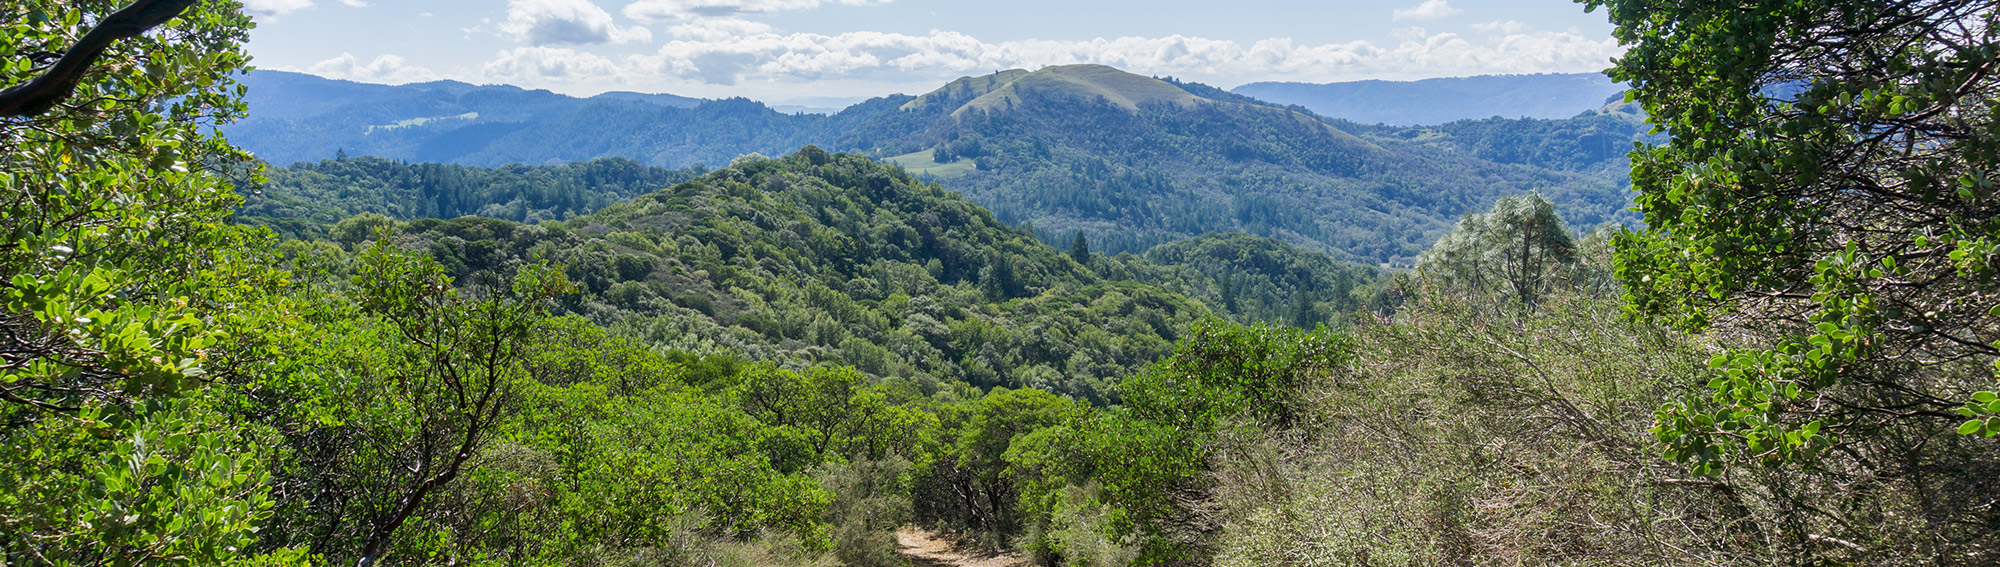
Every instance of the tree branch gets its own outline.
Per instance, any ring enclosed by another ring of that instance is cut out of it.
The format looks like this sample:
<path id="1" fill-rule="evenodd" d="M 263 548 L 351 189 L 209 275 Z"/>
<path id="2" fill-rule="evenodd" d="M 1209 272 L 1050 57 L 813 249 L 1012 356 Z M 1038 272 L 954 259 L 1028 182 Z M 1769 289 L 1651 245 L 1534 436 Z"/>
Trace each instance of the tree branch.
<path id="1" fill-rule="evenodd" d="M 0 91 L 0 117 L 29 117 L 43 114 L 71 95 L 92 64 L 116 41 L 137 36 L 178 16 L 199 0 L 137 0 L 98 23 L 70 49 L 45 74 L 26 83 Z"/>

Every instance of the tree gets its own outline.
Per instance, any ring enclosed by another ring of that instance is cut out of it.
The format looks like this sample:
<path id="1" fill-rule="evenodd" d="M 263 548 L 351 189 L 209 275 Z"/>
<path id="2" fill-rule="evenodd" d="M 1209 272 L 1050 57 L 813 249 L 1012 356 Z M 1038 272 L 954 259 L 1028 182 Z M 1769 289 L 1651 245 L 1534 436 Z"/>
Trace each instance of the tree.
<path id="1" fill-rule="evenodd" d="M 1084 233 L 1079 229 L 1075 235 L 1071 248 L 1069 250 L 1069 256 L 1079 264 L 1087 266 L 1090 264 L 1090 250 L 1088 242 Z"/>
<path id="2" fill-rule="evenodd" d="M 1537 192 L 1500 199 L 1488 213 L 1467 215 L 1452 231 L 1418 258 L 1417 271 L 1439 283 L 1469 291 L 1499 293 L 1533 307 L 1542 294 L 1576 260 L 1576 245 L 1569 229 L 1555 210 L 1554 204 Z"/>
<path id="3" fill-rule="evenodd" d="M 1841 414 L 1873 406 L 1928 421 L 1950 415 L 1952 383 L 1964 388 L 1992 378 L 1966 369 L 1966 363 L 2000 356 L 1993 329 L 2000 323 L 2000 297 L 1994 297 L 2000 209 L 1990 172 L 2000 170 L 2000 139 L 1988 107 L 2000 94 L 1990 61 L 2000 41 L 1962 26 L 1997 16 L 1990 5 L 1966 1 L 1892 3 L 1819 1 L 1779 4 L 1754 13 L 1636 2 L 1592 2 L 1608 8 L 1623 40 L 1635 45 L 1612 72 L 1637 86 L 1632 94 L 1676 142 L 1635 153 L 1634 176 L 1649 228 L 1618 240 L 1620 276 L 1631 286 L 1636 309 L 1694 331 L 1716 325 L 1776 330 L 1766 348 L 1749 348 L 1722 362 L 1735 383 L 1719 384 L 1719 402 L 1744 409 L 1715 427 L 1796 442 L 1808 423 L 1830 424 L 1827 412 L 1793 413 L 1798 406 L 1817 406 Z M 1674 440 L 1698 461 L 1701 448 L 1740 445 L 1696 430 Z M 1743 396 L 1770 387 L 1787 402 L 1756 411 Z M 1783 447 L 1739 446 L 1753 454 Z M 1900 389 L 1891 399 L 1868 399 Z"/>
<path id="4" fill-rule="evenodd" d="M 17 117 L 34 117 L 49 112 L 70 97 L 90 72 L 94 62 L 119 41 L 134 38 L 183 14 L 196 0 L 137 0 L 128 6 L 105 17 L 73 45 L 62 51 L 63 55 L 39 77 L 0 92 L 0 116 Z M 49 18 L 44 14 L 40 17 L 45 23 Z"/>
<path id="5" fill-rule="evenodd" d="M 382 319 L 396 338 L 388 351 L 360 359 L 352 372 L 376 381 L 373 405 L 384 409 L 366 444 L 382 450 L 383 474 L 374 486 L 350 487 L 359 497 L 360 548 L 356 564 L 365 567 L 378 561 L 388 549 L 397 530 L 422 510 L 427 500 L 447 487 L 492 440 L 501 421 L 510 415 L 523 379 L 523 363 L 529 336 L 555 296 L 570 291 L 561 271 L 543 265 L 525 267 L 509 279 L 482 272 L 476 284 L 462 291 L 434 260 L 393 250 L 385 239 L 364 252 L 354 281 L 362 313 Z"/>
<path id="6" fill-rule="evenodd" d="M 1988 542 L 1995 515 L 1981 506 L 2000 488 L 1987 469 L 2000 461 L 1995 446 L 1954 439 L 1954 432 L 2000 434 L 1992 388 L 2000 329 L 2000 199 L 1992 176 L 2000 169 L 2000 81 L 1995 74 L 2000 42 L 1991 32 L 2000 13 L 1991 3 L 1966 0 L 1899 2 L 1832 0 L 1696 3 L 1661 0 L 1589 0 L 1587 6 L 1606 8 L 1627 51 L 1610 74 L 1634 86 L 1629 95 L 1673 141 L 1633 152 L 1633 179 L 1647 228 L 1617 237 L 1617 268 L 1636 314 L 1724 338 L 1728 350 L 1715 357 L 1711 374 L 1692 378 L 1707 390 L 1661 408 L 1655 433 L 1670 455 L 1700 474 L 1723 475 L 1733 468 L 1827 471 L 1818 484 L 1777 487 L 1816 494 L 1784 500 L 1799 510 L 1843 510 L 1877 501 L 1884 485 L 1921 495 L 1933 531 L 1915 552 L 1967 558 Z M 1798 550 L 1814 549 L 1805 529 L 1787 529 Z M 1871 555 L 1898 556 L 1902 550 L 1874 549 Z"/>
<path id="7" fill-rule="evenodd" d="M 1234 314 L 1239 311 L 1239 300 L 1238 279 L 1233 272 L 1224 272 L 1218 276 L 1220 288 L 1219 292 L 1225 313 Z"/>
<path id="8" fill-rule="evenodd" d="M 257 325 L 229 307 L 252 299 L 272 274 L 244 258 L 245 232 L 225 223 L 235 199 L 226 178 L 254 170 L 249 157 L 208 133 L 212 124 L 229 122 L 245 109 L 232 78 L 249 60 L 241 48 L 250 23 L 233 1 L 141 0 L 115 11 L 111 1 L 20 0 L 0 4 L 0 42 L 9 58 L 1 66 L 0 135 L 0 314 L 0 463 L 0 563 L 196 565 L 229 563 L 246 557 L 271 511 L 262 433 L 214 407 L 210 385 L 241 378 L 216 371 L 209 356 L 234 330 Z"/>
<path id="9" fill-rule="evenodd" d="M 765 424 L 792 429 L 800 433 L 811 452 L 812 461 L 854 459 L 881 459 L 908 449 L 908 443 L 923 427 L 923 416 L 890 404 L 881 388 L 867 385 L 865 376 L 850 368 L 818 368 L 802 373 L 765 366 L 757 367 L 747 374 L 733 393 L 744 411 Z"/>
<path id="10" fill-rule="evenodd" d="M 982 289 L 992 301 L 1003 301 L 1019 296 L 1021 285 L 1017 276 L 1012 255 L 1005 252 L 995 252 L 988 266 L 982 270 L 980 284 Z"/>
<path id="11" fill-rule="evenodd" d="M 1292 300 L 1290 321 L 1292 326 L 1304 329 L 1310 329 L 1319 324 L 1320 320 L 1312 294 L 1306 290 L 1298 290 Z"/>
<path id="12" fill-rule="evenodd" d="M 959 520 L 1003 541 L 1020 533 L 1022 519 L 1017 508 L 1019 487 L 1010 479 L 1007 452 L 1016 440 L 1043 428 L 1071 422 L 1080 417 L 1084 406 L 1074 401 L 1042 390 L 1030 389 L 1010 390 L 998 387 L 978 400 L 967 402 L 957 409 L 962 412 L 950 450 L 957 458 L 937 463 L 943 483 L 950 485 L 951 502 L 926 502 L 926 506 L 941 509 L 953 509 L 964 515 Z"/>

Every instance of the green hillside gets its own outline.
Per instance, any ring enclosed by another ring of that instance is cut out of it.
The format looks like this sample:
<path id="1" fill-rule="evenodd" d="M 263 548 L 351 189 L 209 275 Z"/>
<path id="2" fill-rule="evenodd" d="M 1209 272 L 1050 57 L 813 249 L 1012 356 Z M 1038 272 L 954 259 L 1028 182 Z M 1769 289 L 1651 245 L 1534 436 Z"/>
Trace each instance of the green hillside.
<path id="1" fill-rule="evenodd" d="M 809 149 L 781 159 L 752 160 L 569 221 L 524 225 L 489 219 L 421 220 L 395 225 L 400 246 L 427 252 L 460 277 L 538 259 L 560 263 L 580 289 L 564 308 L 651 344 L 697 353 L 727 353 L 797 365 L 836 363 L 854 366 L 871 375 L 908 380 L 927 392 L 959 383 L 982 387 L 1029 385 L 1104 403 L 1117 399 L 1113 380 L 1165 355 L 1185 325 L 1212 312 L 1206 307 L 1157 286 L 1108 280 L 953 194 L 866 159 Z"/>
<path id="2" fill-rule="evenodd" d="M 1077 99 L 1099 99 L 1124 109 L 1137 111 L 1141 106 L 1162 105 L 1195 105 L 1206 101 L 1186 91 L 1167 83 L 1100 65 L 1070 65 L 1049 67 L 1030 73 L 1012 72 L 1000 74 L 1001 85 L 972 100 L 953 112 L 955 116 L 974 111 L 997 111 L 1009 109 L 1035 98 L 1058 97 Z"/>
<path id="3" fill-rule="evenodd" d="M 693 178 L 697 171 L 660 169 L 617 157 L 556 166 L 488 168 L 432 163 L 413 164 L 373 157 L 344 157 L 267 170 L 268 182 L 237 187 L 245 202 L 237 211 L 237 222 L 274 227 L 282 234 L 303 238 L 324 237 L 323 229 L 356 214 L 371 213 L 397 219 L 448 218 L 471 215 L 529 223 L 564 219 L 597 211 L 612 204 Z"/>
<path id="4" fill-rule="evenodd" d="M 977 77 L 965 77 L 955 80 L 932 92 L 918 97 L 898 108 L 903 111 L 920 111 L 940 108 L 948 110 L 957 108 L 965 103 L 1006 87 L 1015 81 L 1029 74 L 1026 70 L 1015 69 Z"/>
<path id="5" fill-rule="evenodd" d="M 370 242 L 381 228 L 393 231 L 400 247 L 427 252 L 458 278 L 540 260 L 561 264 L 580 291 L 563 307 L 618 332 L 664 348 L 802 365 L 833 363 L 852 365 L 874 376 L 908 380 L 927 392 L 961 383 L 983 388 L 1032 386 L 1106 404 L 1119 398 L 1113 381 L 1165 355 L 1184 326 L 1207 315 L 1310 326 L 1371 305 L 1366 286 L 1381 277 L 1376 270 L 1343 265 L 1322 254 L 1247 235 L 1212 235 L 1139 256 L 1075 256 L 1058 252 L 955 194 L 859 156 L 833 155 L 812 147 L 779 159 L 749 159 L 584 216 L 527 224 L 470 216 L 447 220 L 378 216 L 380 204 L 361 203 L 338 225 L 319 217 L 343 202 L 331 200 L 304 219 L 246 217 L 357 246 Z M 357 194 L 412 175 L 406 165 L 364 160 L 318 164 L 314 170 L 283 172 L 272 186 L 295 192 L 296 177 L 344 168 L 349 186 L 316 186 L 321 194 Z M 556 168 L 484 169 L 442 166 L 465 178 L 512 184 L 518 179 L 568 175 L 586 182 L 616 162 L 594 162 Z M 691 174 L 640 168 L 634 185 Z M 257 210 L 298 213 L 256 199 Z"/>
<path id="6" fill-rule="evenodd" d="M 1100 66 L 1070 66 L 997 76 L 990 91 L 949 110 L 944 106 L 978 91 L 967 87 L 933 93 L 924 104 L 872 117 L 841 141 L 889 156 L 931 151 L 935 160 L 972 159 L 978 169 L 950 179 L 950 186 L 990 209 L 1005 222 L 1030 224 L 1045 241 L 1058 243 L 1080 230 L 1107 252 L 1140 252 L 1159 244 L 1215 232 L 1239 232 L 1269 237 L 1353 262 L 1405 266 L 1463 213 L 1481 209 L 1502 195 L 1538 190 L 1558 200 L 1565 216 L 1582 225 L 1631 220 L 1628 197 L 1617 180 L 1518 163 L 1498 163 L 1464 152 L 1380 136 L 1356 137 L 1311 114 L 1264 105 L 1195 97 L 1193 88 Z"/>

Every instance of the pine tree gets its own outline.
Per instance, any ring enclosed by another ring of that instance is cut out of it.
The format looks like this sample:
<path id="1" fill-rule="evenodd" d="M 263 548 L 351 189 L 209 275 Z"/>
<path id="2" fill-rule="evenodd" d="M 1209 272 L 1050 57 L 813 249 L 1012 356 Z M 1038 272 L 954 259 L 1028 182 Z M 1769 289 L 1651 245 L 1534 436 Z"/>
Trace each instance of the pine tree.
<path id="1" fill-rule="evenodd" d="M 991 264 L 981 271 L 981 288 L 993 301 L 1003 301 L 1017 296 L 1020 292 L 1020 285 L 1017 279 L 1010 255 L 1003 253 L 995 255 Z"/>
<path id="2" fill-rule="evenodd" d="M 1305 329 L 1314 328 L 1320 322 L 1313 298 L 1310 293 L 1301 290 L 1295 293 L 1292 304 L 1292 322 L 1293 326 Z"/>
<path id="3" fill-rule="evenodd" d="M 1077 263 L 1087 266 L 1090 265 L 1090 251 L 1087 239 L 1083 232 L 1080 230 L 1076 232 L 1069 254 Z"/>
<path id="4" fill-rule="evenodd" d="M 1234 314 L 1238 311 L 1238 299 L 1239 293 L 1236 283 L 1236 278 L 1231 274 L 1226 273 L 1220 276 L 1220 290 L 1221 298 L 1225 311 Z"/>

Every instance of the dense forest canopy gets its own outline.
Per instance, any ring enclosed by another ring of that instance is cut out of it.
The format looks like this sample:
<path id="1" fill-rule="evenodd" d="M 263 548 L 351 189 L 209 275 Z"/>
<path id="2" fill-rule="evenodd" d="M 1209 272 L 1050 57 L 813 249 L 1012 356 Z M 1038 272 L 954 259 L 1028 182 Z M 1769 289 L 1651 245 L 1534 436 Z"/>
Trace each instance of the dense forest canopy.
<path id="1" fill-rule="evenodd" d="M 237 187 L 246 201 L 236 214 L 238 222 L 267 226 L 293 237 L 327 237 L 323 230 L 349 217 L 364 213 L 405 220 L 478 216 L 533 224 L 545 220 L 561 220 L 598 211 L 610 205 L 693 178 L 699 170 L 665 170 L 622 159 L 610 158 L 557 166 L 533 167 L 518 165 L 494 169 L 430 163 L 412 164 L 372 157 L 342 158 L 268 169 L 264 182 Z"/>
<path id="2" fill-rule="evenodd" d="M 0 5 L 0 103 L 0 336 L 0 563 L 32 565 L 913 565 L 898 530 L 941 532 L 997 561 L 1049 565 L 1986 565 L 2000 537 L 2000 445 L 2000 291 L 1992 105 L 1999 11 L 1980 2 L 1784 1 L 1756 9 L 1655 0 L 1596 0 L 1631 49 L 1611 72 L 1636 102 L 1568 121 L 1481 119 L 1423 128 L 1344 128 L 1306 113 L 1098 67 L 968 78 L 928 97 L 874 103 L 930 162 L 984 161 L 951 181 L 816 146 L 679 171 L 615 159 L 486 168 L 354 156 L 271 169 L 206 128 L 257 110 L 238 87 L 250 22 L 237 2 L 28 0 Z M 1072 206 L 1057 192 L 992 210 L 961 194 L 1019 188 L 996 171 L 1129 179 L 1140 195 L 1194 194 L 1273 234 L 1213 233 L 1196 224 L 1117 243 L 1086 225 L 1014 225 L 1008 215 Z M 1431 216 L 1436 244 L 1395 243 L 1413 270 L 1344 263 L 1276 220 L 1313 202 L 1202 191 L 1203 164 L 1229 162 L 1270 183 L 1374 184 L 1382 218 Z M 1641 139 L 1630 161 L 1643 227 L 1607 226 L 1560 183 L 1498 183 L 1478 194 L 1435 191 L 1463 175 L 1617 184 L 1603 139 Z M 1171 134 L 1130 145 L 1067 126 L 1152 128 Z M 732 104 L 618 96 L 608 101 L 698 112 Z M 1217 123 L 1275 135 L 1198 142 Z M 1430 166 L 1431 177 L 1404 177 L 1391 163 Z"/>

